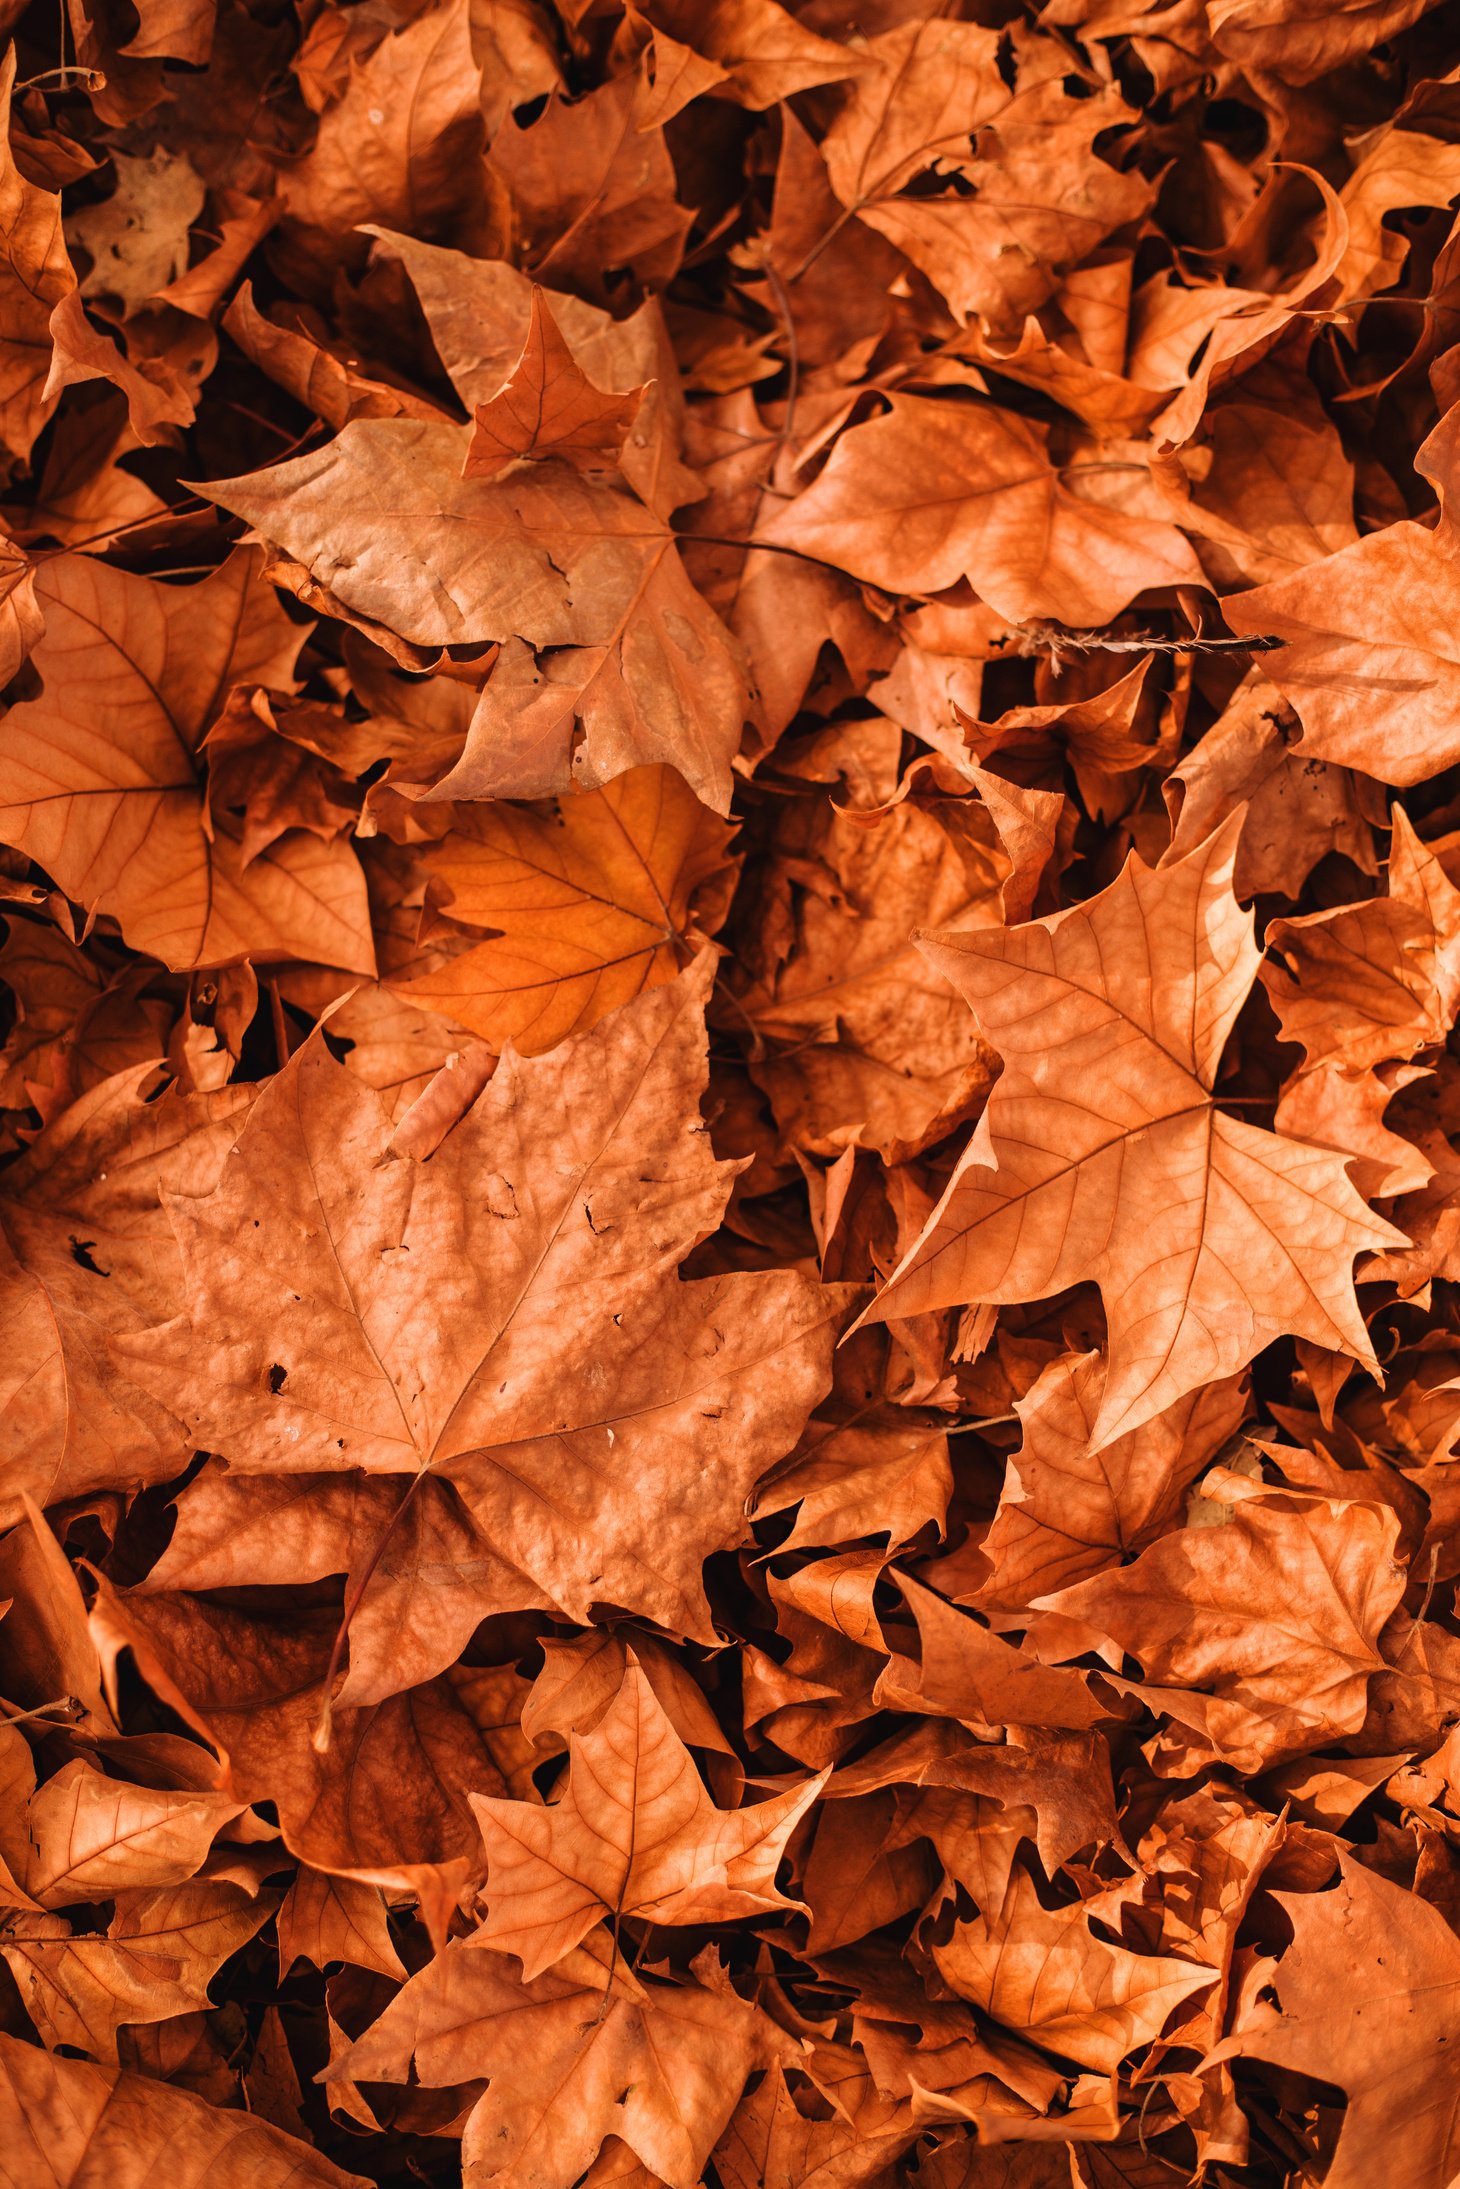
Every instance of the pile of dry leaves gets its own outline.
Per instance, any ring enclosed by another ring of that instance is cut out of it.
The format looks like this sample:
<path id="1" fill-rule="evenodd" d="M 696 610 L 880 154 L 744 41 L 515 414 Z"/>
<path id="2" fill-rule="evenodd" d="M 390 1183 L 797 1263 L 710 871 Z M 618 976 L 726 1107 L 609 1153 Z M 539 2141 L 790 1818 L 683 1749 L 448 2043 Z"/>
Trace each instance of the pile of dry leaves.
<path id="1" fill-rule="evenodd" d="M 1460 2170 L 1460 774 L 1460 4 L 1340 0 L 253 0 L 6 0 L 8 140 L 0 170 L 0 898 L 0 1399 L 0 2181 L 26 2188 L 909 2189 L 1447 2189 Z"/>

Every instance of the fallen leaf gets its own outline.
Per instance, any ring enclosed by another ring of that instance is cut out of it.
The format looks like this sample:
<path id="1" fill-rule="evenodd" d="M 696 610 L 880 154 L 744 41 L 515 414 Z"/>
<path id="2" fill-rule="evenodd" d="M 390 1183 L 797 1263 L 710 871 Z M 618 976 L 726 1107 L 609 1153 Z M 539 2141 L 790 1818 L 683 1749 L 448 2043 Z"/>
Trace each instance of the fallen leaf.
<path id="1" fill-rule="evenodd" d="M 1238 2058 L 1265 2060 L 1338 2084 L 1349 2098 L 1328 2180 L 1335 2189 L 1359 2189 L 1370 2180 L 1380 2150 L 1386 2166 L 1399 2156 L 1417 2189 L 1437 2188 L 1454 2177 L 1457 2131 L 1450 2098 L 1449 2053 L 1460 1995 L 1454 1934 L 1440 1913 L 1345 1856 L 1338 1884 L 1326 1893 L 1278 1895 L 1294 1937 L 1270 1979 L 1278 2005 L 1256 2000 L 1205 2063 Z"/>
<path id="2" fill-rule="evenodd" d="M 1074 624 L 1098 624 L 1119 613 L 1145 586 L 1192 582 L 1198 574 L 1194 554 L 1181 534 L 1163 518 L 1121 512 L 1079 491 L 1050 460 L 1035 430 L 1009 415 L 976 403 L 950 404 L 900 395 L 884 415 L 844 432 L 816 483 L 759 533 L 764 541 L 822 560 L 894 593 L 929 593 L 966 579 L 1009 622 L 1049 616 Z"/>
<path id="3" fill-rule="evenodd" d="M 208 2182 L 216 2189 L 253 2189 L 269 2175 L 290 2181 L 294 2189 L 365 2189 L 365 2177 L 344 2173 L 316 2151 L 251 2114 L 218 2110 L 189 2092 L 145 2076 L 46 2053 L 10 2035 L 0 2034 L 0 2115 L 8 2164 L 17 2180 L 43 2178 L 42 2168 L 68 2189 L 79 2189 L 88 2173 L 101 2166 L 117 2189 L 146 2189 L 164 2163 L 179 2183 Z"/>
<path id="4" fill-rule="evenodd" d="M 1229 827 L 1180 862 L 1152 872 L 1135 860 L 1090 904 L 1026 927 L 937 938 L 928 953 L 962 988 L 1006 1063 L 987 1110 L 938 1207 L 874 1306 L 877 1316 L 914 1313 L 960 1300 L 1044 1297 L 1089 1277 L 1100 1283 L 1110 1329 L 1107 1379 L 1093 1433 L 1103 1440 L 1135 1430 L 1202 1383 L 1234 1374 L 1284 1327 L 1368 1361 L 1372 1356 L 1352 1291 L 1352 1256 L 1382 1229 L 1351 1187 L 1341 1160 L 1221 1112 L 1210 1093 L 1225 1041 L 1258 968 L 1250 924 L 1230 892 L 1236 832 Z M 1099 1051 L 1104 1076 L 1092 1081 L 1087 1060 Z M 1228 1274 L 1234 1264 L 1244 1273 L 1240 1294 Z"/>
<path id="5" fill-rule="evenodd" d="M 1157 2036 L 1172 2013 L 1214 1980 L 1211 1972 L 1181 1958 L 1139 1955 L 1097 1937 L 1081 1903 L 1046 1910 L 1027 1871 L 1016 1869 L 1001 1907 L 955 1925 L 949 1943 L 933 1951 L 944 1980 L 1000 2024 L 1053 2051 L 1113 2073 L 1131 2050 Z"/>
<path id="6" fill-rule="evenodd" d="M 1207 1475 L 1202 1494 L 1231 1511 L 1223 1525 L 1185 1527 L 1157 1541 L 1130 1564 L 1103 1572 L 1043 1598 L 1044 1607 L 1099 1629 L 1140 1662 L 1149 1681 L 1193 1691 L 1191 1723 L 1241 1772 L 1257 1771 L 1358 1730 L 1368 1707 L 1368 1678 L 1384 1669 L 1377 1639 L 1403 1592 L 1404 1574 L 1396 1559 L 1397 1518 L 1383 1507 L 1270 1491 L 1225 1469 Z M 1171 1693 L 1165 1703 L 1179 1717 L 1186 1698 Z"/>
<path id="7" fill-rule="evenodd" d="M 290 680 L 301 636 L 261 578 L 258 556 L 244 550 L 199 587 L 184 589 L 128 575 L 87 557 L 65 556 L 48 565 L 37 581 L 47 631 L 32 655 L 44 692 L 11 710 L 0 776 L 0 839 L 22 848 L 91 912 L 112 916 L 132 944 L 175 966 L 220 965 L 250 952 L 268 958 L 304 956 L 366 974 L 374 970 L 363 877 L 350 847 L 290 831 L 250 862 L 223 818 L 207 827 L 201 747 L 233 684 Z"/>
<path id="8" fill-rule="evenodd" d="M 422 648 L 517 640 L 485 687 L 476 722 L 476 751 L 436 786 L 441 796 L 546 797 L 576 781 L 595 786 L 634 764 L 671 763 L 720 811 L 728 802 L 728 760 L 737 745 L 746 702 L 732 642 L 685 576 L 671 533 L 636 500 L 555 461 L 493 481 L 461 478 L 467 447 L 462 428 L 403 419 L 354 421 L 322 453 L 293 459 L 255 477 L 212 482 L 208 494 L 278 543 L 343 606 Z M 391 530 L 382 533 L 373 511 L 391 510 Z M 582 719 L 582 750 L 573 750 L 573 723 Z"/>
<path id="9" fill-rule="evenodd" d="M 672 979 L 723 917 L 734 870 L 727 857 L 729 833 L 666 767 L 631 770 L 602 789 L 564 798 L 540 815 L 515 807 L 465 808 L 448 837 L 426 854 L 427 866 L 447 892 L 451 917 L 494 935 L 411 982 L 404 993 L 428 1003 L 499 1048 L 509 1039 L 521 1054 L 536 1054 L 589 1027 L 642 991 Z M 461 766 L 472 764 L 470 737 Z"/>
<path id="10" fill-rule="evenodd" d="M 464 2179 L 478 2184 L 504 2176 L 535 2189 L 571 2189 L 611 2133 L 670 2189 L 693 2189 L 749 2075 L 788 2049 L 780 2031 L 731 1992 L 697 1984 L 633 1986 L 605 1993 L 614 1967 L 584 1947 L 531 1984 L 513 1978 L 502 1958 L 456 1940 L 406 1986 L 385 2013 L 329 2070 L 369 2081 L 405 2080 L 410 2071 L 427 2087 L 485 2077 L 489 2085 L 466 2126 L 463 2148 Z"/>
<path id="11" fill-rule="evenodd" d="M 472 1799 L 487 1855 L 486 1918 L 475 1940 L 518 1958 L 528 1983 L 565 1958 L 601 1919 L 624 1920 L 670 1925 L 732 1920 L 798 1906 L 778 1893 L 774 1878 L 790 1834 L 821 1788 L 815 1779 L 785 1795 L 732 1812 L 716 1811 L 637 1661 L 631 1658 L 617 1699 L 588 1732 L 571 1736 L 567 1787 L 548 1807 L 476 1795 Z"/>
<path id="12" fill-rule="evenodd" d="M 494 1549 L 573 1616 L 614 1600 L 684 1631 L 704 1632 L 701 1561 L 738 1535 L 749 1482 L 791 1445 L 824 1381 L 839 1299 L 792 1272 L 678 1282 L 674 1266 L 716 1218 L 728 1188 L 682 1098 L 702 1075 L 701 978 L 693 971 L 633 1004 L 608 1035 L 587 1034 L 535 1062 L 508 1060 L 429 1164 L 387 1156 L 391 1130 L 378 1101 L 314 1043 L 256 1105 L 239 1155 L 215 1196 L 172 1204 L 192 1305 L 212 1349 L 201 1375 L 191 1319 L 132 1349 L 209 1447 L 244 1469 L 396 1475 L 403 1500 L 437 1476 L 456 1486 Z M 645 1148 L 659 1170 L 654 1240 L 642 1228 Z M 681 1456 L 688 1437 L 699 1460 L 687 1481 Z"/>
<path id="13" fill-rule="evenodd" d="M 496 394 L 476 406 L 464 470 L 467 477 L 495 478 L 515 460 L 557 458 L 584 472 L 614 468 L 645 391 L 616 395 L 597 389 L 579 366 L 545 302 L 542 289 L 533 286 L 531 322 L 521 355 Z"/>

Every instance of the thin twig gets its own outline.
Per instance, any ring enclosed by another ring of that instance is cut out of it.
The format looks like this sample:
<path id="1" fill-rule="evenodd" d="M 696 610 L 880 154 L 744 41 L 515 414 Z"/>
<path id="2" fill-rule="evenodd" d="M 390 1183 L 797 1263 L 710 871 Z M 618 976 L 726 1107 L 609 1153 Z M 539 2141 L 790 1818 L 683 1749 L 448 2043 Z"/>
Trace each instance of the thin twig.
<path id="1" fill-rule="evenodd" d="M 1183 653 L 1262 652 L 1276 650 L 1288 642 L 1271 634 L 1206 638 L 1196 637 L 1171 639 L 1143 633 L 1121 638 L 1090 629 L 1067 630 L 1047 622 L 1032 622 L 1018 628 L 1016 635 L 1016 652 L 1023 657 L 1047 652 L 1057 668 L 1063 655 L 1099 652 L 1120 653 Z"/>
<path id="2" fill-rule="evenodd" d="M 12 1711 L 5 1705 L 3 1723 L 14 1725 L 35 1721 L 48 1721 L 53 1713 L 59 1713 L 68 1719 L 73 1719 L 80 1715 L 82 1706 L 74 1696 L 64 1696 L 27 1710 Z"/>

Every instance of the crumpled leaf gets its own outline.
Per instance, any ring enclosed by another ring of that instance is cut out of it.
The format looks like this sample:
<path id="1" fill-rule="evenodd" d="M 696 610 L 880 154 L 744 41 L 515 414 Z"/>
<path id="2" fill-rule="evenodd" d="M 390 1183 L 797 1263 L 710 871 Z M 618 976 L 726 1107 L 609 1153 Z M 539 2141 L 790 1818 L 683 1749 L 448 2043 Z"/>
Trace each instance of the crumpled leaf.
<path id="1" fill-rule="evenodd" d="M 44 1783 L 28 1804 L 26 1825 L 33 1852 L 25 1873 L 26 1888 L 47 1908 L 108 1899 L 120 1890 L 181 1885 L 202 1867 L 218 1829 L 238 1815 L 243 1805 L 220 1795 L 148 1788 L 117 1781 L 76 1758 Z"/>
<path id="2" fill-rule="evenodd" d="M 1207 1475 L 1202 1496 L 1232 1509 L 1223 1525 L 1185 1527 L 1152 1545 L 1130 1564 L 1100 1573 L 1042 1599 L 1046 1608 L 1099 1629 L 1140 1661 L 1148 1679 L 1170 1689 L 1191 1689 L 1191 1699 L 1168 1692 L 1163 1705 L 1198 1731 L 1234 1767 L 1247 1774 L 1326 1744 L 1361 1726 L 1368 1706 L 1368 1680 L 1384 1668 L 1377 1639 L 1403 1593 L 1404 1570 L 1396 1558 L 1397 1517 L 1384 1507 L 1269 1491 L 1226 1469 Z"/>
<path id="3" fill-rule="evenodd" d="M 1207 2062 L 1240 2058 L 1267 2060 L 1339 2085 L 1349 2098 L 1328 2180 L 1337 2189 L 1358 2189 L 1373 2177 L 1373 2166 L 1401 2159 L 1408 2177 L 1423 2188 L 1452 2180 L 1456 2162 L 1456 2126 L 1451 2097 L 1448 2048 L 1455 2035 L 1457 1970 L 1454 1933 L 1439 1912 L 1348 1857 L 1341 1857 L 1340 1881 L 1327 1892 L 1279 1895 L 1294 1937 L 1269 1979 L 1278 2004 L 1255 2000 Z"/>
<path id="4" fill-rule="evenodd" d="M 18 166 L 12 146 L 11 104 L 17 70 L 13 46 L 0 61 L 0 272 L 6 336 L 0 373 L 0 437 L 11 464 L 27 462 L 37 437 L 55 408 L 56 396 L 48 387 L 51 366 L 50 313 L 56 302 L 75 289 L 76 279 L 62 235 L 60 195 L 35 185 Z"/>
<path id="5" fill-rule="evenodd" d="M 1394 806 L 1387 896 L 1271 924 L 1268 942 L 1275 955 L 1263 968 L 1263 981 L 1277 1011 L 1284 1038 L 1302 1044 L 1305 1061 L 1283 1090 L 1275 1117 L 1280 1130 L 1352 1151 L 1371 1193 L 1390 1195 L 1425 1185 L 1430 1167 L 1412 1147 L 1382 1123 L 1393 1090 L 1382 1078 L 1383 1067 L 1407 1063 L 1421 1051 L 1443 1042 L 1460 1000 L 1460 896 L 1398 805 Z"/>
<path id="6" fill-rule="evenodd" d="M 1102 1443 L 1092 1435 L 1103 1392 L 1104 1366 L 1098 1352 L 1055 1359 L 1016 1405 L 1024 1440 L 1010 1459 L 998 1511 L 979 1548 L 994 1570 L 977 1594 L 982 1608 L 1011 1612 L 1027 1608 L 1039 1598 L 1127 1560 L 1181 1519 L 1187 1490 L 1236 1428 L 1244 1412 L 1244 1397 L 1234 1380 L 1219 1381 L 1187 1396 L 1134 1431 Z"/>
<path id="7" fill-rule="evenodd" d="M 1454 733 L 1455 697 L 1460 685 L 1450 610 L 1460 553 L 1449 508 L 1455 427 L 1453 412 L 1421 448 L 1415 464 L 1436 487 L 1441 502 L 1438 526 L 1409 520 L 1394 523 L 1285 578 L 1246 594 L 1233 603 L 1230 620 L 1237 631 L 1262 632 L 1284 642 L 1268 659 L 1268 673 L 1299 714 L 1304 733 L 1301 750 L 1408 787 L 1453 764 L 1459 751 Z M 1376 629 L 1370 605 L 1378 598 L 1394 605 Z"/>
<path id="8" fill-rule="evenodd" d="M 267 959 L 300 955 L 368 974 L 375 969 L 363 877 L 350 847 L 291 830 L 250 861 L 226 818 L 206 814 L 200 749 L 233 684 L 290 681 L 301 637 L 261 579 L 259 556 L 243 550 L 199 586 L 185 589 L 130 576 L 84 556 L 64 556 L 41 570 L 36 589 L 47 627 L 32 656 L 43 694 L 10 710 L 0 777 L 0 839 L 23 849 L 87 910 L 114 915 L 128 941 L 173 966 L 221 965 L 250 953 Z"/>
<path id="9" fill-rule="evenodd" d="M 444 795 L 546 797 L 577 780 L 593 786 L 636 764 L 670 763 L 719 811 L 728 804 L 728 761 L 739 740 L 746 699 L 733 643 L 686 577 L 671 534 L 640 502 L 555 460 L 493 481 L 461 478 L 468 445 L 461 428 L 406 419 L 355 420 L 325 449 L 249 477 L 211 482 L 208 494 L 283 547 L 336 602 L 422 648 L 513 641 L 484 690 L 478 742 L 492 757 L 460 765 L 437 786 Z M 579 718 L 586 736 L 575 753 L 571 729 Z"/>
<path id="10" fill-rule="evenodd" d="M 159 1890 L 126 1892 L 102 1935 L 75 1934 L 63 1915 L 17 1915 L 9 1918 L 8 1935 L 0 1947 L 28 2013 L 49 2046 L 69 2045 L 114 2063 L 120 2026 L 161 2020 L 208 2004 L 208 1984 L 219 1965 L 254 1935 L 272 1913 L 272 1898 L 231 1885 L 197 1881 Z"/>
<path id="11" fill-rule="evenodd" d="M 503 2178 L 538 2189 L 570 2189 L 611 2134 L 623 2142 L 668 2189 L 693 2189 L 749 2074 L 787 2051 L 786 2039 L 759 2012 L 722 1987 L 618 1984 L 608 1991 L 614 1965 L 585 1947 L 529 1985 L 514 1979 L 503 1958 L 455 1940 L 406 1986 L 385 2013 L 329 2071 L 371 2081 L 405 2080 L 410 2069 L 428 2087 L 486 2076 L 489 2086 L 467 2122 L 463 2147 L 464 2180 L 477 2185 Z"/>

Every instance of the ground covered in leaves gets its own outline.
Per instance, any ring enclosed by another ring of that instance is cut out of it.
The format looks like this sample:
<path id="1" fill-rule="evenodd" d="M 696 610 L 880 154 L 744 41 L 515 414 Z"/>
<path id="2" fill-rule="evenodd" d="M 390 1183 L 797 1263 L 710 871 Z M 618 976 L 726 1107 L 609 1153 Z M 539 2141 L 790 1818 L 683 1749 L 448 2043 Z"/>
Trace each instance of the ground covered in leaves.
<path id="1" fill-rule="evenodd" d="M 951 0 L 73 0 L 9 5 L 0 183 L 0 981 L 0 2180 L 19 2189 L 448 2189 L 1158 2189 L 1446 2189 L 1460 2174 L 1460 1053 L 1460 228 L 1460 9 L 1412 0 Z"/>

